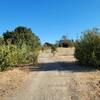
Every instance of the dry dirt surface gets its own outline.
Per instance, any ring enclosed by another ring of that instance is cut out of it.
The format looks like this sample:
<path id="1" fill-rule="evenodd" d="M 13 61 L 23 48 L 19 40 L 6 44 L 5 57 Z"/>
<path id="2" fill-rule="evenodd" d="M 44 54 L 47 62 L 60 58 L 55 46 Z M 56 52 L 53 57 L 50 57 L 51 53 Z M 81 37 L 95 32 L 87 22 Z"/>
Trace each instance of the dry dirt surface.
<path id="1" fill-rule="evenodd" d="M 7 98 L 15 94 L 13 93 L 16 93 L 16 90 L 19 89 L 22 84 L 25 80 L 28 74 L 28 71 L 19 69 L 20 68 L 15 68 L 15 69 L 3 72 L 0 72 L 0 100 L 4 100 L 9 99 Z"/>
<path id="2" fill-rule="evenodd" d="M 89 68 L 82 66 L 80 66 L 75 63 L 75 59 L 73 56 L 73 55 L 62 56 L 58 56 L 58 55 L 53 56 L 49 54 L 49 56 L 44 56 L 47 54 L 42 54 L 44 55 L 39 58 L 40 65 L 39 66 L 41 67 L 30 67 L 30 72 L 23 84 L 19 89 L 17 89 L 15 94 L 5 99 L 6 100 L 100 100 L 100 71 L 95 69 Z M 1 81 L 1 77 L 0 79 Z"/>

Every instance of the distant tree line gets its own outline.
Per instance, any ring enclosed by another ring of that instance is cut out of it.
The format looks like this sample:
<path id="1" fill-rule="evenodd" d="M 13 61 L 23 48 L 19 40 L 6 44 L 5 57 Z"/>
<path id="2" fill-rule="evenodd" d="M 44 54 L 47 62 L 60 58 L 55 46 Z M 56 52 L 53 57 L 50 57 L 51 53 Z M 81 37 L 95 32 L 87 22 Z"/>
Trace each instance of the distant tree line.
<path id="1" fill-rule="evenodd" d="M 56 44 L 58 47 L 62 47 L 66 48 L 70 47 L 74 47 L 74 40 L 72 40 L 68 39 L 66 35 L 63 35 L 61 39 L 60 40 L 56 42 Z"/>
<path id="2" fill-rule="evenodd" d="M 75 43 L 75 41 L 73 40 L 68 39 L 67 36 L 63 35 L 65 36 L 62 36 L 60 40 L 56 41 L 56 43 L 54 44 L 47 42 L 46 41 L 42 47 L 43 50 L 50 49 L 53 51 L 57 51 L 55 50 L 59 47 L 67 48 L 70 47 L 74 47 Z"/>

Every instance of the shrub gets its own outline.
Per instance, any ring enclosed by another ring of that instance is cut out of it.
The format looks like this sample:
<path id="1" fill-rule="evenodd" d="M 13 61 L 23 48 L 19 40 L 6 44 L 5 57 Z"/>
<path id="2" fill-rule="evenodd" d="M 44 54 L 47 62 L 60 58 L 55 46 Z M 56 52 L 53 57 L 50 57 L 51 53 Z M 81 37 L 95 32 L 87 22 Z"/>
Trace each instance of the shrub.
<path id="1" fill-rule="evenodd" d="M 51 52 L 56 51 L 57 47 L 57 45 L 55 44 L 50 43 L 46 42 L 46 44 L 45 42 L 42 48 L 43 52 L 45 50 L 51 49 Z"/>
<path id="2" fill-rule="evenodd" d="M 75 56 L 81 64 L 90 65 L 99 66 L 100 64 L 100 34 L 98 30 L 92 30 L 84 32 L 84 34 L 82 38 L 76 42 L 75 47 Z"/>
<path id="3" fill-rule="evenodd" d="M 18 60 L 18 64 L 24 64 L 28 63 L 27 57 L 28 57 L 30 51 L 29 47 L 25 44 L 23 44 L 19 49 L 17 46 L 17 54 Z"/>
<path id="4" fill-rule="evenodd" d="M 67 48 L 70 47 L 74 47 L 74 40 L 72 40 L 68 39 L 65 35 L 61 37 L 63 38 L 58 41 L 57 42 L 58 47 L 63 47 Z"/>
<path id="5" fill-rule="evenodd" d="M 3 45 L 1 46 L 0 44 L 0 70 L 3 71 L 9 68 L 16 67 L 14 66 L 19 66 L 21 64 L 26 64 L 33 63 L 35 66 L 38 62 L 38 54 L 39 54 L 38 50 L 35 49 L 33 50 L 28 46 L 24 44 L 19 48 L 17 46 L 13 45 Z"/>
<path id="6" fill-rule="evenodd" d="M 1 45 L 5 44 L 4 39 L 1 35 L 0 37 L 0 45 Z"/>
<path id="7" fill-rule="evenodd" d="M 34 64 L 32 65 L 37 65 L 38 63 L 38 56 L 39 52 L 37 51 L 32 51 L 31 52 L 30 51 L 28 55 L 27 59 L 28 57 L 28 62 Z"/>
<path id="8" fill-rule="evenodd" d="M 3 45 L 4 46 L 0 46 L 0 67 L 1 71 L 6 70 L 9 66 L 12 67 L 15 65 L 17 65 L 18 61 L 18 54 L 17 56 L 18 52 L 16 46 L 10 45 L 11 46 L 7 46 Z"/>
<path id="9" fill-rule="evenodd" d="M 5 70 L 10 67 L 13 67 L 17 65 L 23 64 L 27 64 L 32 63 L 36 65 L 38 61 L 39 50 L 41 49 L 40 38 L 39 40 L 38 36 L 35 35 L 30 28 L 22 27 L 18 27 L 13 31 L 8 31 L 3 34 L 3 37 L 0 37 L 0 69 L 1 71 Z"/>

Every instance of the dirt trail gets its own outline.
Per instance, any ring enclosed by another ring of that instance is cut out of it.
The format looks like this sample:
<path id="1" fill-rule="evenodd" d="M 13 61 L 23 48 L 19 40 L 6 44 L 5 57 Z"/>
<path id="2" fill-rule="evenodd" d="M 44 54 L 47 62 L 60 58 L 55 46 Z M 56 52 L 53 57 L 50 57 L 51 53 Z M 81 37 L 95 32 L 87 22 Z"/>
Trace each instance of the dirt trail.
<path id="1" fill-rule="evenodd" d="M 61 62 L 60 58 L 53 57 L 49 58 L 50 57 L 43 57 L 45 58 L 40 58 L 40 63 L 42 63 L 42 68 L 37 71 L 31 71 L 26 82 L 24 83 L 23 87 L 18 90 L 16 94 L 11 97 L 7 98 L 7 100 L 100 100 L 99 95 L 100 97 L 100 94 L 92 93 L 92 91 L 94 92 L 90 86 L 91 81 L 93 81 L 94 80 L 90 80 L 90 77 L 93 78 L 89 75 L 95 73 L 93 72 L 80 72 L 80 70 L 79 69 L 75 70 L 73 70 L 75 66 L 77 69 L 76 65 L 71 65 L 72 61 L 68 62 L 69 64 L 64 65 Z M 95 80 L 97 83 L 99 79 L 100 80 L 100 76 L 98 80 L 98 77 L 95 77 L 96 80 Z M 99 73 L 99 77 L 100 75 L 99 71 L 97 74 Z M 69 69 L 66 69 L 67 68 Z"/>

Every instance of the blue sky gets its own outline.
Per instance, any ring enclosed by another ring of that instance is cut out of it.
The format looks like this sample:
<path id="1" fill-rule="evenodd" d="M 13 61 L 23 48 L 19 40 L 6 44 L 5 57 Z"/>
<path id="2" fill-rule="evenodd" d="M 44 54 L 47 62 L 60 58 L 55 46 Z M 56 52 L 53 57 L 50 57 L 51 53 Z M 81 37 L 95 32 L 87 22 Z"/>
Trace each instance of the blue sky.
<path id="1" fill-rule="evenodd" d="M 45 41 L 54 43 L 55 41 L 60 39 L 62 35 L 66 35 L 70 38 L 74 38 L 73 39 L 77 38 L 77 34 L 79 36 L 81 32 L 94 27 L 100 27 L 100 0 L 0 0 L 0 34 L 1 34 L 7 30 L 13 30 L 15 27 L 20 26 L 25 26 L 31 28 L 35 34 L 36 33 L 39 36 L 43 44 Z"/>

